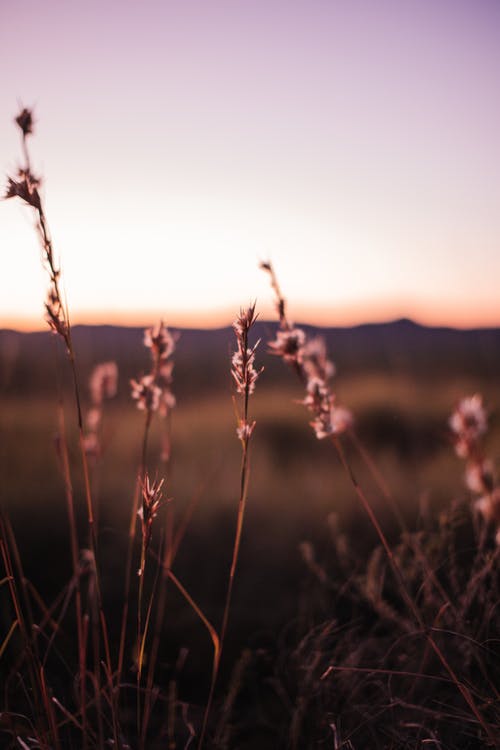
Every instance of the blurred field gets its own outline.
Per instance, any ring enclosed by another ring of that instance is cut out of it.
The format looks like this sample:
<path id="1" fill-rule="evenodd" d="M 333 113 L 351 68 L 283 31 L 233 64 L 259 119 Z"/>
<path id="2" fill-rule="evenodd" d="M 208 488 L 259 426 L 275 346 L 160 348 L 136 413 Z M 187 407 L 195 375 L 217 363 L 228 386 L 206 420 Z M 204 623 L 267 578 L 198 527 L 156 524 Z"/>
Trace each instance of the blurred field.
<path id="1" fill-rule="evenodd" d="M 255 652 L 280 653 L 280 641 L 291 628 L 301 632 L 312 611 L 300 603 L 310 598 L 310 575 L 298 549 L 301 542 L 310 541 L 321 560 L 333 547 L 331 514 L 336 514 L 338 526 L 349 538 L 361 568 L 378 541 L 330 444 L 316 439 L 308 423 L 308 412 L 299 402 L 304 395 L 292 372 L 268 356 L 262 343 L 259 360 L 267 366 L 249 408 L 257 424 L 252 443 L 249 499 L 223 666 L 223 684 L 243 648 L 249 644 Z M 434 372 L 432 356 L 425 367 L 386 366 L 381 362 L 360 372 L 352 363 L 344 372 L 341 360 L 335 383 L 340 400 L 355 412 L 357 435 L 376 464 L 411 529 L 420 529 L 423 513 L 437 524 L 441 510 L 449 507 L 454 499 L 468 497 L 463 481 L 463 465 L 453 452 L 447 420 L 457 401 L 466 394 L 482 392 L 491 415 L 486 451 L 495 458 L 500 452 L 500 425 L 497 416 L 497 381 L 488 367 L 456 369 L 456 359 L 448 369 L 440 362 Z M 239 487 L 240 453 L 228 366 L 232 340 L 228 330 L 215 348 L 180 350 L 174 387 L 179 399 L 171 423 L 172 454 L 166 475 L 166 490 L 177 529 L 189 510 L 190 522 L 172 569 L 212 621 L 219 623 L 229 567 Z M 2 477 L 1 502 L 13 523 L 26 575 L 48 603 L 68 584 L 71 567 L 63 479 L 58 466 L 57 449 L 59 426 L 57 384 L 49 375 L 53 350 L 40 355 L 40 367 L 19 355 L 9 377 L 4 377 L 0 400 L 1 424 L 0 472 Z M 144 418 L 129 397 L 128 377 L 140 373 L 143 354 L 139 331 L 135 358 L 118 351 L 121 376 L 118 397 L 104 406 L 103 454 L 93 468 L 92 479 L 98 506 L 98 531 L 103 590 L 113 638 L 117 638 L 122 599 L 126 537 L 139 461 Z M 165 630 L 159 664 L 158 681 L 167 680 L 183 647 L 189 653 L 178 681 L 180 693 L 202 706 L 207 697 L 211 649 L 209 636 L 197 617 L 173 589 L 169 589 Z M 343 439 L 349 459 L 389 536 L 396 541 L 398 532 L 394 517 L 354 444 L 347 437 Z M 86 518 L 73 402 L 63 379 L 64 405 L 76 501 L 83 538 Z M 152 473 L 159 466 L 160 436 L 157 422 L 151 436 L 148 459 Z M 82 372 L 83 394 L 88 372 L 103 357 L 84 349 Z M 157 523 L 153 547 L 161 549 L 165 523 Z M 148 583 L 153 584 L 155 571 L 151 564 Z"/>
<path id="2" fill-rule="evenodd" d="M 330 445 L 316 440 L 308 424 L 308 414 L 298 401 L 302 394 L 291 373 L 284 372 L 283 385 L 259 388 L 250 407 L 257 424 L 251 458 L 251 478 L 248 512 L 237 589 L 234 617 L 250 628 L 286 621 L 295 610 L 301 567 L 297 544 L 306 538 L 327 545 L 326 523 L 329 513 L 336 512 L 344 529 L 354 531 L 367 556 L 374 537 Z M 337 379 L 340 398 L 355 411 L 358 435 L 372 456 L 406 518 L 416 528 L 422 502 L 436 512 L 457 497 L 464 497 L 463 467 L 452 451 L 447 426 L 448 415 L 461 395 L 481 390 L 488 404 L 495 405 L 496 384 L 482 377 L 438 380 L 380 375 Z M 237 502 L 240 448 L 235 433 L 235 419 L 229 387 L 214 394 L 179 401 L 172 420 L 172 458 L 167 474 L 167 492 L 178 521 L 194 497 L 199 497 L 179 558 L 180 573 L 208 608 L 214 605 L 214 590 L 221 591 L 225 577 Z M 15 526 L 28 572 L 38 577 L 40 557 L 57 548 L 67 549 L 64 489 L 56 458 L 57 402 L 55 393 L 51 398 L 2 398 L 2 446 L 1 450 L 2 500 Z M 143 416 L 130 400 L 106 404 L 104 422 L 104 453 L 94 471 L 99 507 L 100 534 L 118 575 L 139 458 Z M 379 513 L 390 530 L 393 523 L 392 515 L 355 448 L 346 440 L 346 446 L 358 477 L 370 492 Z M 72 405 L 66 403 L 66 418 L 72 447 L 76 498 L 84 519 L 84 507 Z M 488 441 L 489 453 L 498 455 L 500 432 L 494 413 Z M 56 567 L 50 582 L 44 572 L 42 583 L 52 591 L 64 583 L 64 566 Z M 153 429 L 149 462 L 154 468 L 159 454 L 159 434 Z"/>

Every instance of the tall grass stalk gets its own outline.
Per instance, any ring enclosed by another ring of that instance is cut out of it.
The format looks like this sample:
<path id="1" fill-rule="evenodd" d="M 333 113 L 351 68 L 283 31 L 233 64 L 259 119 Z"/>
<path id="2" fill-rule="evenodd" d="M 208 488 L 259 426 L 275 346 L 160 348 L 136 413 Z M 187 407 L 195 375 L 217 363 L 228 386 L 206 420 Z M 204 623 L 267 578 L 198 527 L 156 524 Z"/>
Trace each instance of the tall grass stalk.
<path id="1" fill-rule="evenodd" d="M 60 443 L 60 457 L 61 469 L 64 481 L 68 517 L 73 575 L 75 583 L 75 601 L 80 682 L 80 708 L 82 719 L 82 750 L 86 750 L 87 744 L 86 678 L 86 643 L 84 639 L 82 613 L 83 615 L 80 576 L 79 553 L 74 504 L 74 497 L 69 460 L 65 419 L 62 397 L 62 387 L 59 382 L 59 391 L 60 395 L 58 409 L 59 430 L 61 438 Z"/>
<path id="2" fill-rule="evenodd" d="M 255 305 L 248 307 L 247 312 L 241 311 L 233 326 L 237 340 L 237 352 L 233 355 L 232 366 L 232 375 L 236 385 L 237 392 L 242 396 L 243 406 L 242 416 L 238 416 L 237 434 L 240 440 L 242 449 L 240 475 L 240 487 L 236 528 L 233 546 L 233 550 L 219 640 L 219 647 L 215 653 L 211 683 L 198 746 L 199 750 L 203 747 L 215 691 L 229 618 L 234 581 L 240 548 L 248 489 L 249 473 L 249 446 L 255 423 L 249 421 L 248 405 L 250 396 L 254 391 L 257 378 L 261 371 L 257 371 L 254 366 L 255 352 L 259 342 L 252 347 L 249 346 L 249 333 L 256 319 Z"/>
<path id="3" fill-rule="evenodd" d="M 52 331 L 60 337 L 64 343 L 69 360 L 72 379 L 77 421 L 79 447 L 84 481 L 84 487 L 89 535 L 89 542 L 95 565 L 95 583 L 101 633 L 103 641 L 108 678 L 109 697 L 112 713 L 114 741 L 119 748 L 118 725 L 115 706 L 111 659 L 106 620 L 103 608 L 97 553 L 98 545 L 94 516 L 89 469 L 86 450 L 80 391 L 77 372 L 76 357 L 73 344 L 69 311 L 60 289 L 60 269 L 57 263 L 43 203 L 39 190 L 41 180 L 35 176 L 32 170 L 27 137 L 33 133 L 33 119 L 31 111 L 24 108 L 17 117 L 16 121 L 22 133 L 22 147 L 25 163 L 18 171 L 17 179 L 10 178 L 5 198 L 18 197 L 34 210 L 36 220 L 35 224 L 42 251 L 42 258 L 49 277 L 49 287 L 45 304 L 47 322 Z M 70 534 L 72 548 L 77 535 L 74 513 L 69 509 L 69 520 L 72 527 Z M 83 649 L 82 628 L 78 626 L 78 659 L 81 667 Z M 76 617 L 82 619 L 76 603 Z M 95 676 L 96 680 L 100 681 L 100 668 Z M 85 683 L 85 671 L 79 678 Z M 73 566 L 76 558 L 72 549 Z M 74 569 L 74 574 L 78 576 L 78 571 Z M 85 710 L 82 703 L 82 713 Z"/>

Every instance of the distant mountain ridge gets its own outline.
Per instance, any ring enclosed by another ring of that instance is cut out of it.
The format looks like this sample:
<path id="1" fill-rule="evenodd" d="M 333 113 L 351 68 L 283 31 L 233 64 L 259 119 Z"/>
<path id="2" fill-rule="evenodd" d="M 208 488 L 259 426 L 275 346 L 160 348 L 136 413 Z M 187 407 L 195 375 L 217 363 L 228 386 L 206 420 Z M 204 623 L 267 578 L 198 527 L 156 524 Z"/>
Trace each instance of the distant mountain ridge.
<path id="1" fill-rule="evenodd" d="M 496 378 L 500 373 L 500 328 L 456 329 L 444 327 L 427 327 L 404 318 L 386 323 L 370 323 L 349 327 L 314 327 L 307 325 L 302 326 L 309 334 L 324 336 L 330 355 L 341 373 L 379 372 L 410 373 L 429 376 L 436 374 L 478 374 Z M 0 329 L 0 391 L 3 395 L 43 392 L 53 389 L 56 363 L 55 353 L 61 348 L 53 335 L 48 331 L 26 333 Z M 213 329 L 176 329 L 179 333 L 176 355 L 176 388 L 183 390 L 193 386 L 211 389 L 227 386 L 231 352 L 234 347 L 234 333 L 229 327 Z M 148 369 L 148 354 L 143 345 L 143 328 L 108 325 L 75 325 L 73 329 L 73 338 L 78 359 L 79 373 L 83 381 L 97 362 L 113 359 L 117 362 L 123 379 L 136 376 Z M 257 321 L 254 338 L 261 338 L 260 360 L 266 364 L 266 378 L 270 381 L 283 377 L 284 369 L 277 359 L 266 353 L 265 342 L 274 337 L 277 327 L 275 322 Z"/>

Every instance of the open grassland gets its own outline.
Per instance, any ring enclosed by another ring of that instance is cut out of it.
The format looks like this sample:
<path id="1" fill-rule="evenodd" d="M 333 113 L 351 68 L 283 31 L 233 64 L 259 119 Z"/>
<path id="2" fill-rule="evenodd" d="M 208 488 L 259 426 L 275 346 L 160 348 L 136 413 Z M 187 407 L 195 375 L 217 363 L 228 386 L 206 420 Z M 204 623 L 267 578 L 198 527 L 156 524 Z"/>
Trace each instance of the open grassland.
<path id="1" fill-rule="evenodd" d="M 232 720 L 252 737 L 247 747 L 286 747 L 295 709 L 286 710 L 267 682 L 278 673 L 291 697 L 305 688 L 317 712 L 318 690 L 302 685 L 302 666 L 293 660 L 311 659 L 308 649 L 333 652 L 343 640 L 333 638 L 334 622 L 353 607 L 333 593 L 336 584 L 342 590 L 353 574 L 362 578 L 378 540 L 359 507 L 352 485 L 329 446 L 313 438 L 299 389 L 285 379 L 280 384 L 261 387 L 253 401 L 252 415 L 257 421 L 251 455 L 251 488 L 223 672 L 225 685 L 238 659 L 251 659 Z M 439 516 L 450 512 L 453 500 L 469 498 L 463 482 L 463 467 L 453 451 L 447 421 L 450 410 L 464 392 L 482 391 L 488 404 L 495 405 L 496 383 L 485 377 L 427 379 L 378 374 L 338 379 L 342 399 L 356 414 L 358 436 L 376 464 L 411 529 L 438 528 Z M 178 402 L 171 424 L 172 453 L 167 474 L 167 491 L 176 525 L 190 519 L 175 561 L 175 572 L 209 618 L 218 620 L 234 531 L 239 471 L 234 409 L 229 387 Z M 2 502 L 13 522 L 26 574 L 45 601 L 53 601 L 67 584 L 70 559 L 63 479 L 59 468 L 57 400 L 55 391 L 52 397 L 3 397 L 1 405 Z M 117 401 L 106 404 L 103 418 L 102 455 L 93 468 L 93 489 L 97 511 L 103 592 L 109 611 L 120 611 L 127 529 L 138 466 L 144 415 L 119 392 Z M 171 591 L 157 680 L 168 682 L 180 653 L 188 654 L 176 681 L 180 695 L 194 707 L 203 703 L 212 658 L 210 640 L 198 617 L 176 591 Z M 396 542 L 400 534 L 389 502 L 384 499 L 354 445 L 345 440 L 346 449 L 355 472 L 359 474 L 390 539 Z M 77 450 L 70 454 L 81 532 L 85 534 L 84 492 Z M 500 431 L 494 410 L 486 446 L 489 455 L 499 455 Z M 300 746 L 316 747 L 315 730 L 301 719 Z M 71 407 L 65 404 L 69 446 L 75 446 L 77 437 Z M 338 556 L 339 542 L 352 550 L 352 570 L 344 570 Z M 382 664 L 372 633 L 363 637 L 370 647 L 371 666 Z M 240 701 L 250 702 L 261 718 L 253 717 L 253 736 Z M 160 455 L 159 427 L 154 424 L 150 442 L 151 457 Z M 155 549 L 161 548 L 164 532 L 161 523 L 153 536 Z M 119 617 L 110 617 L 109 628 L 118 639 Z M 65 632 L 60 649 L 70 648 L 71 636 Z M 287 655 L 293 666 L 292 673 L 279 661 Z M 267 730 L 256 729 L 264 714 Z M 368 615 L 357 611 L 358 625 Z M 360 722 L 360 714 L 354 711 L 351 722 Z M 245 691 L 258 691 L 251 702 Z M 326 655 L 318 663 L 329 665 Z"/>
<path id="2" fill-rule="evenodd" d="M 464 393 L 482 392 L 492 411 L 492 427 L 488 436 L 488 450 L 495 455 L 499 446 L 499 425 L 495 418 L 496 382 L 480 377 L 427 379 L 377 375 L 340 380 L 339 391 L 356 416 L 357 431 L 405 511 L 417 509 L 419 496 L 424 492 L 439 503 L 464 492 L 460 464 L 453 452 L 447 421 L 451 409 Z M 252 452 L 252 503 L 259 512 L 286 512 L 291 517 L 317 519 L 333 510 L 349 517 L 351 502 L 349 484 L 325 446 L 315 440 L 307 423 L 308 414 L 299 402 L 303 393 L 285 382 L 276 387 L 262 387 L 253 400 L 253 415 L 258 425 Z M 207 513 L 232 508 L 238 473 L 238 445 L 234 438 L 236 421 L 228 382 L 228 389 L 178 402 L 172 421 L 172 457 L 168 473 L 169 493 L 180 506 L 202 487 L 200 503 Z M 61 502 L 61 480 L 58 470 L 56 440 L 59 431 L 56 393 L 51 397 L 4 397 L 1 402 L 3 501 L 12 513 L 22 515 L 41 507 L 49 515 Z M 96 467 L 102 511 L 118 522 L 128 514 L 130 494 L 137 471 L 143 415 L 124 399 L 106 406 L 103 424 L 103 454 Z M 159 454 L 158 426 L 152 430 L 151 455 Z M 73 438 L 75 428 L 71 407 L 66 421 Z M 72 455 L 77 473 L 79 457 Z M 45 501 L 40 503 L 40 491 L 44 491 Z M 352 461 L 360 461 L 352 449 Z"/>
<path id="3" fill-rule="evenodd" d="M 329 514 L 336 513 L 343 528 L 356 530 L 360 556 L 367 558 L 376 540 L 361 511 L 349 480 L 329 446 L 316 441 L 307 423 L 307 412 L 299 402 L 301 391 L 285 383 L 277 387 L 262 387 L 253 400 L 253 415 L 257 423 L 251 457 L 252 466 L 251 487 L 243 556 L 248 548 L 248 562 L 241 565 L 238 587 L 242 605 L 247 601 L 264 628 L 272 612 L 273 622 L 284 622 L 295 606 L 298 581 L 302 567 L 297 545 L 306 539 L 324 545 L 329 540 L 325 528 Z M 412 528 L 418 528 L 423 508 L 435 515 L 449 507 L 453 499 L 466 498 L 462 465 L 454 454 L 447 425 L 448 413 L 463 393 L 481 390 L 488 403 L 495 404 L 496 384 L 482 378 L 427 380 L 377 374 L 339 382 L 342 398 L 356 414 L 358 434 L 382 474 L 396 502 Z M 167 490 L 175 517 L 180 520 L 193 503 L 193 512 L 180 555 L 184 574 L 202 600 L 207 592 L 206 576 L 199 580 L 200 559 L 207 577 L 217 586 L 217 575 L 223 578 L 228 539 L 233 531 L 239 471 L 239 450 L 235 435 L 235 417 L 229 386 L 227 390 L 178 404 L 172 419 L 172 455 L 167 474 Z M 68 553 L 64 487 L 57 459 L 57 402 L 55 394 L 51 399 L 10 398 L 2 400 L 2 501 L 9 512 L 25 554 L 25 565 L 35 576 L 46 578 L 38 562 L 47 552 L 47 532 L 50 536 L 52 554 Z M 139 464 L 140 440 L 144 417 L 130 402 L 107 403 L 103 423 L 103 453 L 93 472 L 100 535 L 105 539 L 107 552 L 119 563 Z M 391 509 L 372 480 L 354 446 L 345 443 L 354 469 L 359 473 L 388 529 L 397 529 Z M 76 496 L 83 499 L 83 485 L 77 451 L 71 453 Z M 500 427 L 495 419 L 488 437 L 488 454 L 499 455 Z M 160 455 L 159 430 L 154 425 L 150 445 L 151 456 Z M 69 408 L 67 418 L 70 445 L 76 445 L 75 425 Z M 51 582 L 63 586 L 66 572 L 61 568 Z M 84 526 L 83 501 L 81 522 Z"/>

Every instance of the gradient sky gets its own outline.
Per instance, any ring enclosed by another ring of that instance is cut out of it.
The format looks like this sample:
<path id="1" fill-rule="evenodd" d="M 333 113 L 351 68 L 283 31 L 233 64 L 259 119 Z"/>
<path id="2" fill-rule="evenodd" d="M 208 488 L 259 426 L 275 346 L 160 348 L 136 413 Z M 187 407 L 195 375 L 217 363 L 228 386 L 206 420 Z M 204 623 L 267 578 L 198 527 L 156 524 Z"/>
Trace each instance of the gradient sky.
<path id="1" fill-rule="evenodd" d="M 20 103 L 34 107 L 38 126 L 32 142 L 33 162 L 45 178 L 46 208 L 74 321 L 145 323 L 163 314 L 167 323 L 223 323 L 255 297 L 264 315 L 270 314 L 268 282 L 257 268 L 258 259 L 272 258 L 295 317 L 334 325 L 408 315 L 427 323 L 500 325 L 498 298 L 500 262 L 500 3 L 493 0 L 271 0 L 85 1 L 25 0 L 16 3 L 0 2 L 0 58 L 3 75 L 0 103 L 0 169 L 12 175 L 20 158 L 18 133 L 12 121 Z M 0 203 L 0 244 L 3 266 L 0 300 L 0 325 L 41 327 L 45 282 L 29 211 L 13 201 Z"/>

